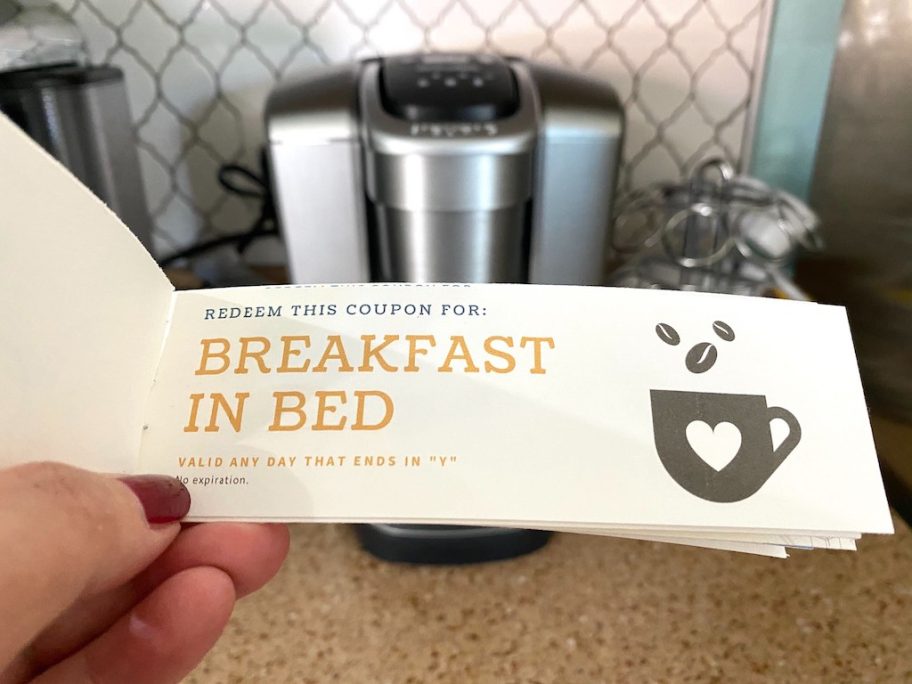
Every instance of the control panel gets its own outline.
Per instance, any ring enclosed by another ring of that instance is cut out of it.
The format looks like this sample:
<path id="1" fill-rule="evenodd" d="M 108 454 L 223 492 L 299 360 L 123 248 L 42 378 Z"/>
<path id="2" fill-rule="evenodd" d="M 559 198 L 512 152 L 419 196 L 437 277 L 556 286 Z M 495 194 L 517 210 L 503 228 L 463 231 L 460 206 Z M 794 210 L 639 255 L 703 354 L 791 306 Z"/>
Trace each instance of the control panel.
<path id="1" fill-rule="evenodd" d="M 382 61 L 380 80 L 380 92 L 384 109 L 391 115 L 413 122 L 455 122 L 482 123 L 495 121 L 513 114 L 519 106 L 518 91 L 510 65 L 505 59 L 492 55 L 439 53 L 387 58 Z"/>

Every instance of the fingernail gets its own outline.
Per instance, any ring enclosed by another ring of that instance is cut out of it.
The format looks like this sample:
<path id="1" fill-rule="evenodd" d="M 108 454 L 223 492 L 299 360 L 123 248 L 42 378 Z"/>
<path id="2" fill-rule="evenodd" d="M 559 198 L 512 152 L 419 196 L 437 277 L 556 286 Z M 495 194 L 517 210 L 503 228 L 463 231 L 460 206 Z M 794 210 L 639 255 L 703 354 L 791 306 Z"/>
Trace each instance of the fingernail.
<path id="1" fill-rule="evenodd" d="M 117 478 L 128 487 L 139 500 L 149 523 L 160 524 L 178 521 L 188 513 L 191 501 L 189 492 L 179 480 L 173 477 L 153 475 L 142 475 Z"/>

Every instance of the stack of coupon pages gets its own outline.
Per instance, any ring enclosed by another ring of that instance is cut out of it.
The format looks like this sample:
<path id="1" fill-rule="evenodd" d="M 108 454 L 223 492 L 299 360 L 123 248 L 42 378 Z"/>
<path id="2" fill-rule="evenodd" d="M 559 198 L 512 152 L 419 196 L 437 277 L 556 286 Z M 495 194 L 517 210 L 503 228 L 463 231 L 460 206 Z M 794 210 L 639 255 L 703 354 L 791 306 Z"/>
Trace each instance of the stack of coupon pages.
<path id="1" fill-rule="evenodd" d="M 268 286 L 176 292 L 147 251 L 104 205 L 10 122 L 0 116 L 0 197 L 3 226 L 0 253 L 0 435 L 0 466 L 52 459 L 107 473 L 169 473 L 185 482 L 193 498 L 190 520 L 460 524 L 508 526 L 651 540 L 784 557 L 788 547 L 852 550 L 862 533 L 891 533 L 892 529 L 845 311 L 834 306 L 725 295 L 569 286 L 366 284 Z"/>

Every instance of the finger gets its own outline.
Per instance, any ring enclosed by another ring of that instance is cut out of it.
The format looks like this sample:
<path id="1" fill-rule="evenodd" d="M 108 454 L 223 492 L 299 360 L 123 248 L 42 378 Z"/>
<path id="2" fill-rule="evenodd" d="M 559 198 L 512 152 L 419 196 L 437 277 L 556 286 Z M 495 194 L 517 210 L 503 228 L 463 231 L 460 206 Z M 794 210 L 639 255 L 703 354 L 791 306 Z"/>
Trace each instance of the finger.
<path id="1" fill-rule="evenodd" d="M 231 577 L 239 598 L 257 590 L 275 575 L 287 555 L 289 544 L 289 533 L 286 525 L 238 523 L 207 523 L 186 528 L 162 556 L 145 572 L 137 579 L 140 586 L 148 588 L 154 587 L 168 577 L 190 567 L 205 565 L 219 568 Z"/>
<path id="2" fill-rule="evenodd" d="M 190 568 L 204 566 L 216 567 L 231 578 L 238 598 L 244 596 L 259 588 L 273 577 L 287 554 L 289 539 L 287 525 L 228 523 L 207 523 L 184 528 L 178 537 L 159 558 L 133 581 L 109 592 L 80 600 L 64 613 L 59 620 L 37 638 L 29 648 L 27 672 L 35 673 L 65 657 L 99 635 L 130 608 L 170 577 Z"/>
<path id="3" fill-rule="evenodd" d="M 109 591 L 79 599 L 46 629 L 37 636 L 13 662 L 8 671 L 0 675 L 0 683 L 29 681 L 39 673 L 77 651 L 106 631 L 115 622 L 144 598 L 148 592 L 141 593 L 132 581 Z"/>
<path id="4" fill-rule="evenodd" d="M 0 667 L 63 611 L 81 597 L 103 592 L 123 583 L 143 569 L 168 546 L 180 530 L 178 524 L 150 525 L 142 501 L 124 482 L 60 464 L 31 463 L 0 472 L 0 548 L 4 549 L 0 570 L 0 622 L 3 626 L 0 641 Z M 155 512 L 155 480 L 144 480 L 139 490 L 153 519 L 164 519 Z M 170 477 L 158 481 L 165 489 L 181 493 L 189 507 L 189 494 Z"/>
<path id="5" fill-rule="evenodd" d="M 91 682 L 95 684 L 170 684 L 179 681 L 195 667 L 217 640 L 229 620 L 235 600 L 233 583 L 230 577 L 217 568 L 197 567 L 182 572 L 169 578 L 131 611 L 120 619 L 108 630 L 84 648 L 36 678 L 33 684 L 71 684 L 75 682 Z"/>

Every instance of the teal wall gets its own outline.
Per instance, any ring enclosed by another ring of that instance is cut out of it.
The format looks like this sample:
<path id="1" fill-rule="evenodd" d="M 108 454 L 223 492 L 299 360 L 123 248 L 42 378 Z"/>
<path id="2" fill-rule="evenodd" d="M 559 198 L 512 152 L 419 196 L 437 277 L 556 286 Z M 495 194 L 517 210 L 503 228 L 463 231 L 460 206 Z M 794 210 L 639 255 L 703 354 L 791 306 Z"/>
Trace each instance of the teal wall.
<path id="1" fill-rule="evenodd" d="M 804 199 L 808 197 L 813 174 L 818 140 L 825 107 L 831 69 L 837 47 L 843 0 L 777 0 L 772 19 L 766 61 L 748 173 Z"/>

